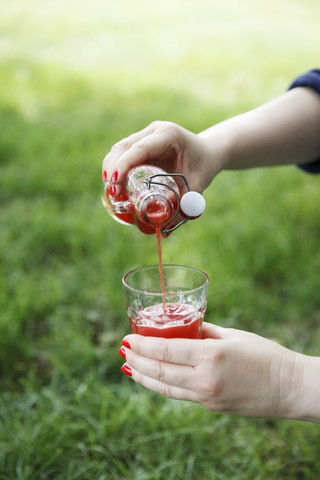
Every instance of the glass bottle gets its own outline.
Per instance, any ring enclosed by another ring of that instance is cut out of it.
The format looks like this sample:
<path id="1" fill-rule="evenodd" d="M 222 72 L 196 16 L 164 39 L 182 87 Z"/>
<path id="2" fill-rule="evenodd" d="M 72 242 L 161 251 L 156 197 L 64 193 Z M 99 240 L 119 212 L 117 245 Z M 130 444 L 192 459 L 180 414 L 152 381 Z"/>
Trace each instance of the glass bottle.
<path id="1" fill-rule="evenodd" d="M 114 195 L 110 195 L 110 184 L 108 181 L 104 182 L 104 192 L 103 201 L 104 205 L 114 219 L 123 224 L 130 225 L 136 224 L 143 233 L 150 234 L 155 233 L 156 229 L 165 229 L 176 215 L 178 211 L 179 207 L 180 192 L 177 184 L 174 179 L 163 170 L 157 167 L 148 165 L 142 165 L 133 168 L 129 171 L 123 183 L 114 185 Z"/>

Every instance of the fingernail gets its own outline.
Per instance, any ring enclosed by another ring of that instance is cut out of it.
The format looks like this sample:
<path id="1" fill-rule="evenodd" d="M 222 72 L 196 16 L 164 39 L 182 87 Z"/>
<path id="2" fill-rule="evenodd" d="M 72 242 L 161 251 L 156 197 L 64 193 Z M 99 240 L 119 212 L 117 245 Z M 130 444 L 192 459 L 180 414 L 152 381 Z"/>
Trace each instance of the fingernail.
<path id="1" fill-rule="evenodd" d="M 127 376 L 132 377 L 132 372 L 130 367 L 129 367 L 125 364 L 121 367 L 121 371 L 127 375 Z"/>
<path id="2" fill-rule="evenodd" d="M 118 177 L 118 171 L 114 171 L 111 177 L 111 178 L 110 182 L 113 183 L 117 181 Z"/>
<path id="3" fill-rule="evenodd" d="M 107 172 L 108 171 L 104 170 L 102 176 L 102 181 L 106 181 L 107 179 Z"/>
<path id="4" fill-rule="evenodd" d="M 121 343 L 123 346 L 130 349 L 131 348 L 129 342 L 127 340 L 123 339 Z"/>
<path id="5" fill-rule="evenodd" d="M 114 196 L 116 192 L 116 187 L 114 185 L 110 185 L 110 189 L 109 192 L 110 196 Z"/>
<path id="6" fill-rule="evenodd" d="M 126 356 L 125 351 L 123 347 L 120 347 L 118 351 L 121 356 L 126 360 Z"/>

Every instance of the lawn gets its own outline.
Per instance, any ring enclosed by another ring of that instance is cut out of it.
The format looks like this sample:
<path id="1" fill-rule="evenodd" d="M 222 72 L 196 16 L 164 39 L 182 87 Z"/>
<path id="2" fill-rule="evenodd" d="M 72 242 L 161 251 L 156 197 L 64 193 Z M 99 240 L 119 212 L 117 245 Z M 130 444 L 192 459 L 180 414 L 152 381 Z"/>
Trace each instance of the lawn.
<path id="1" fill-rule="evenodd" d="M 208 412 L 198 405 L 166 399 L 141 388 L 119 372 L 123 361 L 117 352 L 123 335 L 129 331 L 120 278 L 131 268 L 157 262 L 155 238 L 116 223 L 106 214 L 101 203 L 101 161 L 113 143 L 157 119 L 171 120 L 197 132 L 214 123 L 254 107 L 284 92 L 297 74 L 319 66 L 319 2 L 311 0 L 272 1 L 262 4 L 248 0 L 206 0 L 147 2 L 93 0 L 89 2 L 37 0 L 2 0 L 0 8 L 0 417 L 0 479 L 7 480 L 157 480 L 227 480 L 316 479 L 320 477 L 320 428 L 316 424 L 272 419 L 250 419 Z M 221 173 L 206 192 L 207 210 L 201 218 L 183 227 L 163 241 L 163 261 L 187 264 L 206 270 L 211 279 L 206 321 L 247 330 L 275 339 L 287 347 L 312 355 L 320 355 L 320 330 L 319 179 L 290 166 L 249 171 Z"/>

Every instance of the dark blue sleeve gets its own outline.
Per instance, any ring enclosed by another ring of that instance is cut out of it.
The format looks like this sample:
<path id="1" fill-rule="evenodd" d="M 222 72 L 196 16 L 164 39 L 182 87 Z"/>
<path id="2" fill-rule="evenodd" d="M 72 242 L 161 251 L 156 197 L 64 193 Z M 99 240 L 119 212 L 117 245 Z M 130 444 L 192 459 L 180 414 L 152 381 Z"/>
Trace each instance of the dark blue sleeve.
<path id="1" fill-rule="evenodd" d="M 320 95 L 320 69 L 314 69 L 296 78 L 290 85 L 289 90 L 298 87 L 307 87 L 312 89 Z M 302 169 L 307 172 L 312 173 L 320 173 L 320 159 L 310 163 L 302 165 L 297 165 Z M 319 129 L 319 136 L 320 134 L 320 127 Z"/>

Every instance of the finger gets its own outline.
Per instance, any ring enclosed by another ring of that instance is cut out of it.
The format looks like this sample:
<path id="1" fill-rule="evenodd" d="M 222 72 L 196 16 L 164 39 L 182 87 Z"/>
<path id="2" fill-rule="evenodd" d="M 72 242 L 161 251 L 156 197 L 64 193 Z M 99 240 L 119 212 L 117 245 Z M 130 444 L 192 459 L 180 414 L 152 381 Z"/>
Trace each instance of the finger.
<path id="1" fill-rule="evenodd" d="M 104 182 L 108 181 L 110 190 L 110 194 L 114 199 L 118 197 L 122 192 L 124 187 L 123 182 L 119 177 L 117 162 L 120 156 L 130 148 L 133 144 L 141 139 L 150 132 L 152 128 L 150 124 L 149 126 L 139 132 L 135 133 L 113 145 L 112 149 L 106 156 L 103 161 L 102 166 L 102 178 Z"/>
<path id="2" fill-rule="evenodd" d="M 204 339 L 210 338 L 213 339 L 222 339 L 224 335 L 223 336 L 225 329 L 224 328 L 207 322 L 203 322 L 202 327 L 201 334 L 201 338 Z"/>
<path id="3" fill-rule="evenodd" d="M 139 355 L 164 362 L 183 365 L 196 366 L 199 362 L 199 352 L 203 347 L 203 343 L 201 340 L 187 339 L 181 339 L 177 338 L 169 339 L 157 337 L 147 337 L 135 334 L 125 336 L 123 343 L 128 346 L 129 345 L 132 351 Z"/>
<path id="4" fill-rule="evenodd" d="M 220 326 L 205 322 L 203 322 L 201 334 L 201 339 L 218 339 L 225 340 L 229 339 L 240 338 L 244 336 L 248 336 L 248 332 L 232 328 L 225 328 Z"/>
<path id="5" fill-rule="evenodd" d="M 131 378 L 135 381 L 149 390 L 153 391 L 162 395 L 169 398 L 183 400 L 192 401 L 196 402 L 197 400 L 196 394 L 192 391 L 187 389 L 172 385 L 169 385 L 161 381 L 140 373 L 126 363 L 127 364 L 123 364 L 131 369 Z"/>
<path id="6" fill-rule="evenodd" d="M 192 366 L 180 364 L 163 362 L 163 361 L 156 360 L 137 354 L 131 350 L 125 348 L 125 354 L 126 360 L 130 367 L 140 374 L 151 378 L 165 384 L 186 389 L 192 389 L 192 385 L 194 384 L 195 370 Z"/>
<path id="7" fill-rule="evenodd" d="M 176 150 L 178 150 L 178 145 L 165 134 L 160 132 L 155 132 L 143 137 L 120 155 L 117 160 L 116 166 L 118 173 L 118 182 L 122 182 L 126 174 L 132 167 L 145 163 L 153 163 L 154 160 L 160 161 L 165 158 L 176 155 Z"/>
<path id="8" fill-rule="evenodd" d="M 150 124 L 145 128 L 137 132 L 132 134 L 118 142 L 113 145 L 110 151 L 106 156 L 103 161 L 102 165 L 102 169 L 109 173 L 108 178 L 109 180 L 113 172 L 114 172 L 116 164 L 118 160 L 128 149 L 132 147 L 132 145 L 151 133 L 155 128 L 155 124 Z"/>

